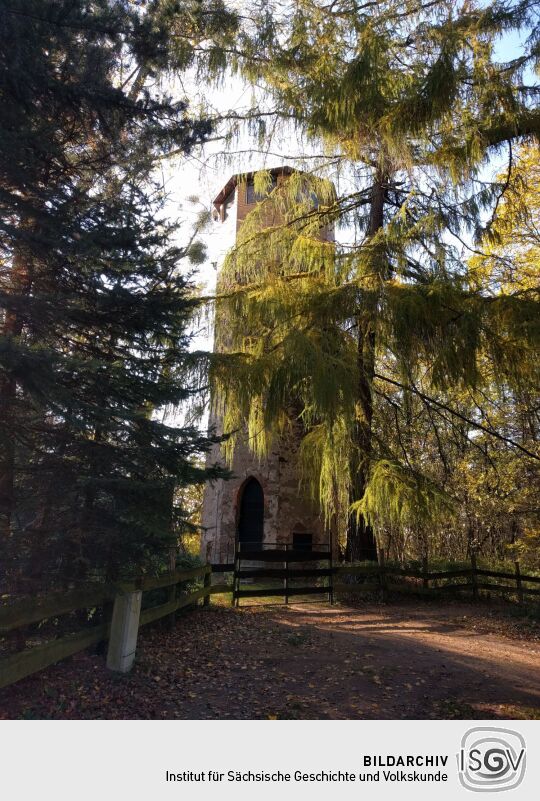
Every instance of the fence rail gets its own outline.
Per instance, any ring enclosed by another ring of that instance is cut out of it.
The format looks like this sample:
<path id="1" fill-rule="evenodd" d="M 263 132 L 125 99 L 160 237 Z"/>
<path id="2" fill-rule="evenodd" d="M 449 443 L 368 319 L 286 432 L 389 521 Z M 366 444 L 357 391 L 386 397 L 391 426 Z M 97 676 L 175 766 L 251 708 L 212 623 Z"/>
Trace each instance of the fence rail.
<path id="1" fill-rule="evenodd" d="M 101 606 L 105 603 L 114 601 L 112 619 L 82 630 L 35 646 L 0 659 L 0 689 L 102 641 L 109 640 L 108 666 L 121 672 L 129 670 L 134 659 L 139 626 L 147 625 L 167 616 L 171 616 L 181 609 L 194 604 L 202 598 L 206 602 L 212 594 L 231 591 L 228 585 L 223 584 L 211 586 L 211 565 L 204 566 L 176 571 L 164 576 L 142 578 L 129 582 L 123 582 L 113 585 L 100 585 L 65 593 L 56 593 L 33 602 L 25 601 L 0 608 L 0 635 L 43 621 L 81 610 Z M 165 603 L 141 610 L 141 600 L 143 592 L 163 588 L 171 588 L 175 596 L 178 584 L 198 578 L 204 578 L 204 587 L 195 591 L 175 597 Z M 117 652 L 116 659 L 111 656 L 113 651 Z"/>
<path id="2" fill-rule="evenodd" d="M 475 598 L 479 597 L 479 592 L 510 594 L 516 595 L 521 604 L 526 597 L 540 596 L 540 577 L 521 574 L 519 563 L 514 564 L 514 572 L 484 569 L 477 566 L 476 557 L 472 553 L 470 566 L 458 566 L 443 570 L 429 569 L 428 561 L 424 560 L 422 567 L 404 567 L 386 562 L 383 551 L 379 553 L 379 562 L 368 564 L 334 564 L 329 550 L 305 551 L 277 544 L 271 549 L 249 547 L 236 549 L 234 564 L 221 564 L 214 566 L 218 572 L 233 572 L 233 604 L 240 599 L 268 597 L 272 598 L 283 597 L 286 604 L 289 595 L 323 595 L 327 593 L 331 602 L 336 594 L 359 594 L 377 591 L 385 601 L 389 592 L 410 593 L 425 595 L 469 592 Z M 321 587 L 319 582 L 315 582 L 310 586 L 292 587 L 288 580 L 304 578 L 329 578 L 326 587 Z M 265 587 L 252 587 L 241 583 L 246 578 L 262 583 L 267 579 L 283 580 L 283 588 L 270 583 Z M 326 560 L 328 566 L 322 567 L 314 563 Z M 243 566 L 243 559 L 250 563 Z"/>
<path id="3" fill-rule="evenodd" d="M 515 572 L 488 570 L 476 567 L 434 571 L 405 568 L 390 565 L 384 561 L 371 565 L 342 565 L 334 568 L 334 573 L 339 579 L 347 575 L 353 577 L 363 577 L 372 581 L 357 583 L 342 582 L 334 584 L 334 592 L 353 594 L 371 592 L 378 589 L 384 594 L 389 591 L 428 594 L 444 592 L 472 592 L 473 596 L 477 596 L 478 590 L 506 594 L 516 594 L 521 602 L 524 595 L 540 596 L 540 588 L 524 586 L 528 584 L 540 584 L 540 577 L 521 574 L 519 563 L 515 563 Z M 422 584 L 399 583 L 388 581 L 392 577 L 421 580 Z M 515 585 L 483 581 L 478 581 L 478 578 L 487 578 L 513 580 Z M 468 579 L 464 582 L 434 583 L 459 578 Z M 377 581 L 373 582 L 374 577 Z"/>
<path id="4" fill-rule="evenodd" d="M 289 550 L 284 549 L 268 550 L 258 550 L 257 549 L 237 551 L 242 560 L 250 561 L 271 562 L 299 562 L 320 561 L 329 559 L 329 551 Z"/>
<path id="5" fill-rule="evenodd" d="M 236 544 L 233 574 L 232 603 L 238 606 L 241 599 L 258 598 L 283 598 L 284 603 L 288 605 L 290 597 L 327 595 L 329 601 L 333 602 L 333 561 L 331 547 L 322 545 L 317 546 L 317 550 L 281 543 L 240 543 Z M 249 580 L 274 579 L 273 586 L 259 587 L 249 586 Z M 302 587 L 291 586 L 290 582 L 295 579 L 304 579 Z M 319 582 L 320 578 L 329 580 L 323 585 Z M 305 583 L 310 578 L 316 581 Z M 254 562 L 263 565 L 255 567 Z M 276 586 L 276 582 L 281 582 L 281 586 Z M 321 562 L 325 563 L 324 567 L 319 566 Z"/>
<path id="6" fill-rule="evenodd" d="M 77 610 L 101 605 L 105 602 L 113 600 L 117 595 L 138 590 L 145 592 L 150 590 L 169 587 L 188 580 L 202 577 L 211 571 L 211 566 L 204 566 L 181 570 L 160 577 L 145 577 L 129 582 L 122 582 L 115 584 L 94 585 L 87 588 L 61 593 L 54 593 L 44 598 L 31 601 L 26 600 L 6 607 L 0 607 L 0 634 L 51 618 L 60 616 Z"/>

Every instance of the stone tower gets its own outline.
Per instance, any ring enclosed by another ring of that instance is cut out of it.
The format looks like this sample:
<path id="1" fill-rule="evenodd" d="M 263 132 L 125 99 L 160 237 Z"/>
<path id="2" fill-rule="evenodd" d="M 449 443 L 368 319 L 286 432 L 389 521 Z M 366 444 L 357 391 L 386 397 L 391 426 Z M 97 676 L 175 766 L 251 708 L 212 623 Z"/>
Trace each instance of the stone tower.
<path id="1" fill-rule="evenodd" d="M 318 509 L 299 490 L 298 450 L 299 440 L 293 433 L 281 438 L 267 458 L 260 459 L 249 449 L 245 436 L 238 437 L 231 469 L 234 477 L 226 481 L 220 480 L 206 486 L 203 501 L 201 555 L 214 563 L 228 563 L 233 562 L 236 542 L 264 543 L 269 546 L 287 543 L 305 549 L 327 544 L 329 539 Z M 258 201 L 254 188 L 253 174 L 232 176 L 217 196 L 214 202 L 217 217 L 232 245 L 245 217 Z M 287 180 L 292 170 L 286 167 L 270 170 L 273 187 Z M 211 401 L 209 424 L 219 434 L 223 433 L 223 423 Z M 224 462 L 219 444 L 215 445 L 208 457 L 210 463 Z M 216 318 L 214 348 L 221 339 L 220 320 Z M 325 238 L 333 239 L 332 232 L 325 232 Z"/>

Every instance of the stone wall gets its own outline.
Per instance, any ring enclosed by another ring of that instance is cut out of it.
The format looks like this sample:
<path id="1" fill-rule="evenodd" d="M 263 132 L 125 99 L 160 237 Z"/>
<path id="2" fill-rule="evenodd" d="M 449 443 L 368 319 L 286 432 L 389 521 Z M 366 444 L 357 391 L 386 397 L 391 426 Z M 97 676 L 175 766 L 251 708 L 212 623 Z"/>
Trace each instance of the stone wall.
<path id="1" fill-rule="evenodd" d="M 261 485 L 264 493 L 264 543 L 292 543 L 293 532 L 300 531 L 312 533 L 314 546 L 327 543 L 328 539 L 318 511 L 302 491 L 299 485 L 299 473 L 297 459 L 297 440 L 292 434 L 287 440 L 282 439 L 265 459 L 259 461 L 246 444 L 245 438 L 237 443 L 232 466 L 233 478 L 207 485 L 204 497 L 202 522 L 204 531 L 201 548 L 201 555 L 214 563 L 232 562 L 234 556 L 239 508 L 243 486 L 248 478 L 255 477 Z M 220 449 L 216 445 L 209 457 L 211 462 L 222 461 Z"/>

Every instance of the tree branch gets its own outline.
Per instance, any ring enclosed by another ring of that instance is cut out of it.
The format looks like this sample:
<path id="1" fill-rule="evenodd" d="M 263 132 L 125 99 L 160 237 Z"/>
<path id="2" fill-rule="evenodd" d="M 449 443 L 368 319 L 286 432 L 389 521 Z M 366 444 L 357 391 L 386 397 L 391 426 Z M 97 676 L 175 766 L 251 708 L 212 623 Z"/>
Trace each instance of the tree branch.
<path id="1" fill-rule="evenodd" d="M 465 416 L 441 402 L 424 394 L 414 386 L 405 385 L 388 377 L 375 373 L 374 376 L 378 379 L 402 389 L 412 392 L 425 401 L 445 410 L 452 415 L 460 419 L 464 422 L 505 443 L 516 448 L 531 458 L 540 461 L 540 456 L 527 449 L 513 440 Z"/>

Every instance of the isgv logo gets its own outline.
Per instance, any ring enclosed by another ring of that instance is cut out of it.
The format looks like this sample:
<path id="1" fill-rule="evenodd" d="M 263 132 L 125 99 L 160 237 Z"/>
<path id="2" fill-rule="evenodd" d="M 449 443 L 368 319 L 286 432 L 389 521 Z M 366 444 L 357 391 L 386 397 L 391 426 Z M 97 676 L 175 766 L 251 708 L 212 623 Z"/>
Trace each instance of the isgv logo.
<path id="1" fill-rule="evenodd" d="M 509 729 L 486 727 L 476 727 L 467 731 L 462 738 L 460 751 L 457 756 L 460 783 L 468 790 L 482 792 L 493 792 L 509 790 L 518 786 L 524 778 L 526 763 L 526 743 L 521 733 Z"/>

